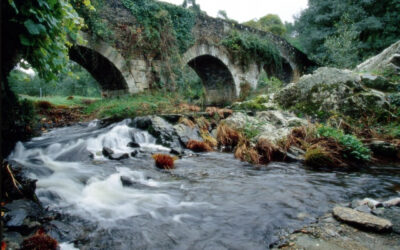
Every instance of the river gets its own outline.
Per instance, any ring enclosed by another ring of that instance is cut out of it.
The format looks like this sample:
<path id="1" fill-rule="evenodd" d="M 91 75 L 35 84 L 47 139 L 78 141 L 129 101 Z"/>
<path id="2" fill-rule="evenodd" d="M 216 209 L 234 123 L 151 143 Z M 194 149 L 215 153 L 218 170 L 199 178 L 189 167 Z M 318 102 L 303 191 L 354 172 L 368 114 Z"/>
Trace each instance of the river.
<path id="1" fill-rule="evenodd" d="M 215 152 L 200 154 L 186 153 L 184 157 L 175 162 L 176 169 L 167 171 L 157 169 L 151 156 L 155 152 L 169 152 L 168 148 L 155 144 L 155 139 L 146 132 L 130 126 L 130 119 L 110 125 L 103 125 L 98 121 L 55 129 L 26 143 L 19 143 L 8 159 L 22 165 L 29 176 L 38 180 L 36 193 L 44 206 L 63 215 L 53 222 L 53 235 L 61 241 L 73 241 L 78 249 L 267 249 L 282 236 L 324 214 L 336 204 L 359 198 L 391 197 L 396 195 L 395 186 L 400 185 L 400 169 L 393 166 L 366 167 L 354 172 L 336 170 L 328 171 L 317 171 L 297 163 L 272 163 L 266 166 L 257 166 L 235 160 L 232 154 Z M 101 153 L 103 146 L 112 148 L 117 154 L 135 150 L 126 146 L 133 139 L 141 145 L 139 155 L 119 161 L 108 160 Z"/>

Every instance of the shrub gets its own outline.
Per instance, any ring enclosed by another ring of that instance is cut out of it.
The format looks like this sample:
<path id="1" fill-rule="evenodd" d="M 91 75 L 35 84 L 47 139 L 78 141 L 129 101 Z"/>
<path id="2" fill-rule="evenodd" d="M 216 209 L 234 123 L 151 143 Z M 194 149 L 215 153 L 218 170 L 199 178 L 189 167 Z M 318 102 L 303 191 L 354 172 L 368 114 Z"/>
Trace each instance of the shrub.
<path id="1" fill-rule="evenodd" d="M 328 152 L 322 147 L 316 144 L 308 148 L 305 155 L 305 161 L 306 165 L 314 167 L 326 167 L 331 165 L 332 163 L 331 158 Z"/>
<path id="2" fill-rule="evenodd" d="M 73 96 L 69 96 L 68 98 L 67 96 L 67 100 L 73 100 L 75 98 Z"/>
<path id="3" fill-rule="evenodd" d="M 220 123 L 217 128 L 217 138 L 218 144 L 224 146 L 228 147 L 232 149 L 238 144 L 240 140 L 243 136 L 237 131 L 231 128 L 225 124 L 224 123 Z"/>
<path id="4" fill-rule="evenodd" d="M 33 236 L 24 240 L 21 245 L 21 250 L 54 250 L 58 249 L 58 242 L 54 239 L 48 235 L 45 234 L 43 230 L 39 229 L 37 233 Z"/>
<path id="5" fill-rule="evenodd" d="M 187 144 L 186 147 L 191 150 L 195 152 L 208 152 L 212 151 L 212 149 L 207 143 L 194 140 L 190 140 Z"/>
<path id="6" fill-rule="evenodd" d="M 155 164 L 157 168 L 164 169 L 174 169 L 174 161 L 179 158 L 175 157 L 173 157 L 169 155 L 163 154 L 155 154 L 151 157 L 155 160 Z"/>
<path id="7" fill-rule="evenodd" d="M 317 128 L 317 136 L 329 137 L 334 139 L 340 143 L 344 148 L 344 158 L 351 158 L 362 161 L 370 161 L 370 150 L 364 146 L 362 142 L 358 138 L 353 135 L 346 134 L 341 130 L 334 128 L 322 125 Z"/>
<path id="8" fill-rule="evenodd" d="M 54 106 L 48 101 L 39 101 L 35 103 L 36 107 L 37 107 L 43 110 L 46 110 L 54 108 Z"/>
<path id="9" fill-rule="evenodd" d="M 240 86 L 240 92 L 239 101 L 243 101 L 247 99 L 250 96 L 251 92 L 252 88 L 251 90 L 251 85 L 247 82 L 243 83 L 241 83 Z"/>
<path id="10" fill-rule="evenodd" d="M 255 149 L 250 147 L 247 141 L 242 141 L 236 148 L 234 154 L 235 158 L 237 158 L 243 161 L 249 162 L 253 164 L 259 164 L 260 162 L 260 158 L 256 150 Z"/>
<path id="11" fill-rule="evenodd" d="M 260 156 L 260 163 L 264 164 L 268 164 L 270 162 L 275 160 L 275 161 L 279 160 L 279 161 L 283 160 L 284 156 L 284 153 L 276 146 L 271 142 L 268 140 L 264 138 L 260 138 L 257 143 L 255 148 Z"/>

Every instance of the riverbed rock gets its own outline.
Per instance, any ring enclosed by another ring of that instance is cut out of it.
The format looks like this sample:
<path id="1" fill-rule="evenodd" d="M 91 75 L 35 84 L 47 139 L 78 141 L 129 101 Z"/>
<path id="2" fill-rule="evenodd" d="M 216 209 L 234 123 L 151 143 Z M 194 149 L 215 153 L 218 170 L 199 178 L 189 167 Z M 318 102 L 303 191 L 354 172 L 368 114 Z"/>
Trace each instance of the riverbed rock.
<path id="1" fill-rule="evenodd" d="M 377 232 L 386 232 L 391 230 L 393 225 L 389 220 L 383 219 L 373 215 L 363 212 L 359 212 L 355 210 L 350 208 L 336 206 L 333 210 L 333 214 L 335 218 L 346 223 L 359 227 Z"/>
<path id="2" fill-rule="evenodd" d="M 199 128 L 197 126 L 193 127 L 193 128 L 181 123 L 173 126 L 177 135 L 178 136 L 180 141 L 182 144 L 182 146 L 186 146 L 187 144 L 190 140 L 203 141 L 202 137 L 201 139 Z"/>
<path id="3" fill-rule="evenodd" d="M 108 157 L 111 160 L 120 160 L 127 159 L 129 158 L 129 154 L 127 153 L 119 153 L 117 154 L 113 154 Z"/>
<path id="4" fill-rule="evenodd" d="M 356 70 L 362 72 L 385 71 L 391 71 L 400 72 L 400 40 L 398 41 L 387 48 L 379 54 L 368 59 L 356 67 Z"/>
<path id="5" fill-rule="evenodd" d="M 146 130 L 152 135 L 156 138 L 156 143 L 168 147 L 180 147 L 180 142 L 179 137 L 176 132 L 172 124 L 168 123 L 167 121 L 162 118 L 158 116 L 145 116 L 143 117 L 137 117 L 131 122 L 134 126 L 140 129 Z"/>
<path id="6" fill-rule="evenodd" d="M 140 148 L 140 144 L 136 142 L 132 141 L 128 143 L 127 146 L 133 148 Z"/>
<path id="7" fill-rule="evenodd" d="M 111 149 L 107 147 L 103 147 L 102 152 L 103 155 L 108 158 L 109 157 L 113 154 L 114 154 L 114 151 Z"/>
<path id="8" fill-rule="evenodd" d="M 5 226 L 14 230 L 24 235 L 26 235 L 30 233 L 40 226 L 40 223 L 37 221 L 44 215 L 42 208 L 36 203 L 30 200 L 24 199 L 15 200 L 10 203 L 6 204 L 4 207 L 6 211 L 4 216 Z"/>
<path id="9" fill-rule="evenodd" d="M 135 150 L 131 152 L 130 155 L 132 157 L 136 157 L 137 156 L 139 152 L 136 150 Z"/>
<path id="10" fill-rule="evenodd" d="M 383 202 L 383 206 L 385 207 L 400 206 L 400 197 L 396 197 L 398 198 L 394 198 L 387 201 Z M 400 218 L 400 215 L 399 216 Z"/>

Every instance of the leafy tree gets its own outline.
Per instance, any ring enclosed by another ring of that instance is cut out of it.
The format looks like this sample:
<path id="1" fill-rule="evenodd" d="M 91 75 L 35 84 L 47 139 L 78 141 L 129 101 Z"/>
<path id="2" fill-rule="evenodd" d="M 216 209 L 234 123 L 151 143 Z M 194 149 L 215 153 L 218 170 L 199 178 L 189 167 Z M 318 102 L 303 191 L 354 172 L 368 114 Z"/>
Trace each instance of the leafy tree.
<path id="1" fill-rule="evenodd" d="M 227 12 L 224 10 L 219 10 L 217 14 L 218 19 L 219 18 L 228 20 L 229 19 L 227 15 Z"/>
<path id="2" fill-rule="evenodd" d="M 286 33 L 286 29 L 278 15 L 271 14 L 265 15 L 267 16 L 262 17 L 258 20 L 251 20 L 247 22 L 244 23 L 245 25 L 258 29 L 265 31 L 271 32 L 277 35 L 282 36 Z"/>
<path id="3" fill-rule="evenodd" d="M 295 19 L 295 29 L 298 34 L 301 45 L 308 54 L 315 60 L 324 63 L 327 57 L 331 57 L 329 54 L 330 50 L 326 47 L 331 42 L 325 43 L 326 39 L 334 37 L 339 33 L 340 25 L 334 25 L 341 22 L 342 17 L 345 13 L 349 13 L 349 20 L 353 25 L 352 30 L 358 33 L 358 41 L 354 40 L 354 44 L 359 51 L 359 55 L 355 64 L 366 58 L 376 54 L 396 41 L 400 39 L 400 31 L 399 27 L 400 19 L 400 0 L 363 0 L 359 1 L 349 0 L 309 0 L 309 7 L 303 11 L 299 17 Z"/>
<path id="4" fill-rule="evenodd" d="M 19 102 L 16 97 L 9 88 L 7 77 L 9 73 L 17 63 L 23 58 L 31 64 L 38 72 L 43 77 L 47 79 L 54 78 L 58 72 L 62 71 L 68 59 L 68 47 L 71 41 L 79 39 L 78 32 L 83 26 L 83 21 L 78 15 L 70 3 L 73 2 L 79 3 L 91 8 L 90 0 L 35 0 L 31 1 L 21 0 L 9 0 L 7 1 L 1 1 L 1 35 L 2 39 L 1 50 L 1 109 L 2 113 L 1 134 L 2 138 L 0 138 L 2 149 L 1 155 L 6 156 L 10 151 L 16 141 L 26 139 L 26 135 L 32 131 L 30 124 L 32 118 L 30 110 L 32 106 L 28 104 Z"/>
<path id="5" fill-rule="evenodd" d="M 324 45 L 327 49 L 329 57 L 326 58 L 326 64 L 334 66 L 338 68 L 351 68 L 355 66 L 358 60 L 358 50 L 357 45 L 359 41 L 358 37 L 360 33 L 356 31 L 354 26 L 351 22 L 348 14 L 344 14 L 340 22 L 335 25 L 337 29 L 336 34 L 329 37 L 325 40 Z"/>

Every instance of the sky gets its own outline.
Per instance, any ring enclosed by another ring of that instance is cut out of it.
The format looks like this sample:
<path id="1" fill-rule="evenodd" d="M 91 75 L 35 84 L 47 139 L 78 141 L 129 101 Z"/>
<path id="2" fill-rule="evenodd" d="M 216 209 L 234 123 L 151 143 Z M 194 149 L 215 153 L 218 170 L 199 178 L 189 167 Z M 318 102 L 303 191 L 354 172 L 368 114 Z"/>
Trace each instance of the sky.
<path id="1" fill-rule="evenodd" d="M 278 14 L 283 22 L 293 22 L 293 15 L 299 14 L 303 9 L 307 8 L 308 0 L 195 0 L 202 10 L 207 12 L 208 15 L 216 17 L 219 10 L 225 10 L 229 18 L 233 19 L 241 23 L 255 18 L 259 18 L 268 14 Z M 179 5 L 182 4 L 183 0 L 161 0 L 163 1 Z"/>

